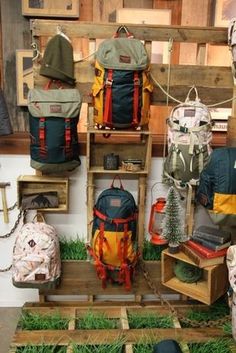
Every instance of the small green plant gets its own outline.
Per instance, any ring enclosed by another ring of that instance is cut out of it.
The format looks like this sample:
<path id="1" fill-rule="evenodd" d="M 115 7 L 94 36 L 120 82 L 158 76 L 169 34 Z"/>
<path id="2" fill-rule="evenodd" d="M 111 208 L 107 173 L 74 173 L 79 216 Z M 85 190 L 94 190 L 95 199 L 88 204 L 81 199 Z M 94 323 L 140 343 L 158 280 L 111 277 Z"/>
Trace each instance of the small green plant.
<path id="1" fill-rule="evenodd" d="M 68 323 L 70 319 L 68 318 L 62 317 L 60 313 L 53 313 L 49 315 L 45 315 L 37 313 L 26 312 L 22 314 L 19 322 L 19 326 L 20 326 L 22 330 L 63 330 L 68 329 Z"/>
<path id="2" fill-rule="evenodd" d="M 230 322 L 226 322 L 223 326 L 223 332 L 228 335 L 232 335 L 232 323 Z"/>
<path id="3" fill-rule="evenodd" d="M 194 343 L 188 344 L 190 352 L 191 353 L 229 353 L 231 352 L 230 347 L 230 341 L 225 339 L 218 339 L 216 340 L 211 340 L 207 342 L 203 343 Z"/>
<path id="4" fill-rule="evenodd" d="M 161 259 L 161 254 L 163 250 L 168 246 L 164 245 L 154 245 L 149 241 L 146 239 L 144 240 L 143 253 L 143 259 L 147 261 L 160 261 Z"/>
<path id="5" fill-rule="evenodd" d="M 151 344 L 138 344 L 133 346 L 133 353 L 153 353 L 153 346 L 155 345 Z"/>
<path id="6" fill-rule="evenodd" d="M 54 346 L 42 345 L 38 346 L 28 345 L 23 347 L 19 347 L 16 349 L 16 353 L 66 353 L 67 348 L 66 347 Z"/>
<path id="7" fill-rule="evenodd" d="M 217 320 L 224 317 L 224 316 L 229 314 L 229 309 L 228 305 L 225 300 L 220 299 L 210 306 L 207 310 L 193 309 L 189 310 L 186 314 L 186 318 L 192 320 L 192 321 L 203 322 L 214 320 Z M 181 321 L 181 326 L 184 327 L 189 327 L 189 325 L 184 322 Z"/>
<path id="8" fill-rule="evenodd" d="M 61 260 L 86 260 L 87 258 L 87 252 L 85 244 L 84 240 L 83 242 L 78 236 L 76 239 L 71 239 L 61 238 L 60 241 L 60 248 Z"/>
<path id="9" fill-rule="evenodd" d="M 77 320 L 76 321 L 76 329 L 114 329 L 118 327 L 118 321 L 117 319 L 109 318 L 103 313 L 99 313 L 99 314 L 88 311 L 85 315 Z"/>
<path id="10" fill-rule="evenodd" d="M 113 343 L 114 344 L 95 345 L 89 345 L 87 344 L 80 346 L 73 345 L 73 353 L 116 353 L 122 353 L 123 346 L 123 342 L 120 340 Z"/>
<path id="11" fill-rule="evenodd" d="M 132 329 L 151 328 L 173 328 L 173 321 L 171 316 L 169 315 L 162 316 L 157 314 L 149 313 L 144 314 L 132 313 L 133 314 L 128 314 L 129 327 Z"/>

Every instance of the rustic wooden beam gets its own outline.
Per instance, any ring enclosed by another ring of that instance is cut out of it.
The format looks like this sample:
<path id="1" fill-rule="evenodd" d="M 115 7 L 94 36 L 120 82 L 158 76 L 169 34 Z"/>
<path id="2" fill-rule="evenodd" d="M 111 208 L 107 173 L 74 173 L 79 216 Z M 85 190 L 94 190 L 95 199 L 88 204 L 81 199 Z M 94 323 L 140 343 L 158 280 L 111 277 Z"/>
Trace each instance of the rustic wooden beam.
<path id="1" fill-rule="evenodd" d="M 175 25 L 171 26 L 168 25 L 126 24 L 137 39 L 151 41 L 168 41 L 170 37 L 175 42 L 210 43 L 227 44 L 227 28 L 215 27 L 205 27 L 179 26 Z M 75 22 L 71 26 L 71 21 L 36 19 L 32 21 L 32 32 L 33 36 L 51 36 L 55 35 L 58 26 L 59 24 L 69 37 L 78 37 L 94 39 L 97 38 L 111 38 L 117 29 L 117 23 L 105 23 L 83 22 L 79 21 Z"/>
<path id="2" fill-rule="evenodd" d="M 214 339 L 226 337 L 226 336 L 221 328 L 169 328 L 159 329 L 153 328 L 151 329 L 120 329 L 98 330 L 75 330 L 71 331 L 67 330 L 54 330 L 28 331 L 17 331 L 13 338 L 12 346 L 21 346 L 29 344 L 33 345 L 36 344 L 41 344 L 60 345 L 67 345 L 71 342 L 79 344 L 91 344 L 89 345 L 98 344 L 110 344 L 123 338 L 126 344 L 132 344 L 144 341 L 145 342 L 148 336 L 149 342 L 156 342 L 157 338 L 166 339 L 174 339 L 178 341 L 191 342 L 208 342 L 210 338 Z"/>

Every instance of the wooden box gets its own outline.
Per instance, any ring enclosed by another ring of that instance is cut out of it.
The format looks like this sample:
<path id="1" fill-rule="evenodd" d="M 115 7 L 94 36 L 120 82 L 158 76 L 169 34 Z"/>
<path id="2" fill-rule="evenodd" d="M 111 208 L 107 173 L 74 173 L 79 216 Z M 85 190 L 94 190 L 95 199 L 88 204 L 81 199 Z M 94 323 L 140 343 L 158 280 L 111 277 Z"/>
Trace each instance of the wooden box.
<path id="1" fill-rule="evenodd" d="M 87 135 L 88 139 L 87 144 L 87 171 L 93 173 L 106 173 L 141 174 L 148 174 L 150 169 L 151 155 L 151 150 L 152 144 L 151 139 L 151 135 L 149 131 L 122 131 L 117 130 L 109 131 L 108 136 L 104 135 L 108 132 L 105 130 L 89 130 Z M 104 170 L 104 157 L 112 153 L 119 156 L 119 170 Z M 136 172 L 127 170 L 122 167 L 122 161 L 129 160 L 140 160 L 142 161 L 140 170 Z"/>
<path id="2" fill-rule="evenodd" d="M 216 301 L 221 296 L 226 293 L 228 286 L 228 274 L 226 264 L 223 264 L 212 266 L 207 267 L 203 269 L 203 275 L 202 279 L 195 283 L 188 283 L 180 281 L 174 274 L 174 268 L 177 259 L 196 266 L 192 260 L 187 257 L 184 253 L 180 252 L 176 254 L 170 254 L 167 249 L 162 252 L 161 266 L 161 270 L 162 284 L 176 291 L 201 302 L 209 305 Z"/>
<path id="3" fill-rule="evenodd" d="M 69 179 L 67 178 L 42 176 L 26 175 L 20 175 L 17 180 L 17 204 L 20 209 L 23 195 L 27 195 L 41 192 L 45 192 L 56 191 L 58 195 L 59 203 L 58 208 L 43 208 L 42 211 L 51 212 L 64 212 L 68 211 L 68 206 L 69 202 L 68 199 Z"/>
<path id="4" fill-rule="evenodd" d="M 22 14 L 25 16 L 38 17 L 36 16 L 45 17 L 62 17 L 79 18 L 79 0 L 22 0 Z"/>

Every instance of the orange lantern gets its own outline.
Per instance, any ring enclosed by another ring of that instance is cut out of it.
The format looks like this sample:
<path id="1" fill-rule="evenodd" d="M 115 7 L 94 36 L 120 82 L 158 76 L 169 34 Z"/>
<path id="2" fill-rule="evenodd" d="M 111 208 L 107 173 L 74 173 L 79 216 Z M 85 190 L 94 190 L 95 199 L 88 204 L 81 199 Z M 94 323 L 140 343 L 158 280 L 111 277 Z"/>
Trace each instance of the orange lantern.
<path id="1" fill-rule="evenodd" d="M 155 245 L 162 245 L 167 243 L 166 239 L 161 238 L 161 235 L 162 231 L 161 226 L 164 214 L 164 208 L 166 203 L 166 199 L 162 197 L 156 199 L 156 203 L 152 205 L 149 223 L 149 232 L 151 236 L 150 242 Z"/>

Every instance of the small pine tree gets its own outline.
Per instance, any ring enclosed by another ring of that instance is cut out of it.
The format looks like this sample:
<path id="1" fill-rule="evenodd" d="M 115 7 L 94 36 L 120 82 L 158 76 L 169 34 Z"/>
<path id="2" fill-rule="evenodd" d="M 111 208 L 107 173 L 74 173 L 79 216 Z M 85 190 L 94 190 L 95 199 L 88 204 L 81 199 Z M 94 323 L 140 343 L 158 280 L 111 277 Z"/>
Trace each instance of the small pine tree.
<path id="1" fill-rule="evenodd" d="M 168 243 L 179 245 L 180 242 L 184 240 L 185 237 L 184 232 L 184 224 L 183 220 L 182 209 L 180 205 L 180 199 L 178 194 L 173 186 L 171 186 L 168 192 L 167 197 L 166 203 L 164 211 L 165 215 L 163 219 L 162 226 L 162 236 L 166 241 L 167 239 Z"/>

